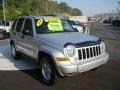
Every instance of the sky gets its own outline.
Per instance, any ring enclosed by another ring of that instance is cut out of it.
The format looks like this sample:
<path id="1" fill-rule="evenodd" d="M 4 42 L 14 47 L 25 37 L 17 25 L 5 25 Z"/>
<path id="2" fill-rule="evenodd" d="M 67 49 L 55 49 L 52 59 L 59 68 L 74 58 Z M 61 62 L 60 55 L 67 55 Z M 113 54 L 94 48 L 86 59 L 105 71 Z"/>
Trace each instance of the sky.
<path id="1" fill-rule="evenodd" d="M 120 0 L 57 0 L 58 3 L 62 2 L 60 1 L 65 2 L 69 5 L 74 8 L 76 8 L 80 9 L 83 13 L 84 15 L 88 16 L 92 16 L 98 14 L 105 13 L 109 13 L 113 11 L 115 12 L 115 11 L 118 6 L 117 2 L 120 1 Z"/>

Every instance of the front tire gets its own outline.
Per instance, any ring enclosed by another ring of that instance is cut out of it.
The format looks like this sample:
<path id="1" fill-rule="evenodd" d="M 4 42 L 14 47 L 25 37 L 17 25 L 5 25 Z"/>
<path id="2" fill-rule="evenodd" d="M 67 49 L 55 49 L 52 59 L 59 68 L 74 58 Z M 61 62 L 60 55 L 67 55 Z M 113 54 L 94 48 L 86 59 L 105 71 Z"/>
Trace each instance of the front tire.
<path id="1" fill-rule="evenodd" d="M 48 85 L 53 85 L 55 81 L 55 70 L 54 70 L 52 61 L 49 57 L 45 56 L 41 58 L 40 63 L 40 77 L 42 82 Z"/>
<path id="2" fill-rule="evenodd" d="M 95 71 L 99 69 L 99 67 L 95 67 L 97 68 L 91 69 L 91 71 Z"/>
<path id="3" fill-rule="evenodd" d="M 20 56 L 16 50 L 16 49 L 13 43 L 11 45 L 11 51 L 12 55 L 15 60 L 19 59 Z"/>

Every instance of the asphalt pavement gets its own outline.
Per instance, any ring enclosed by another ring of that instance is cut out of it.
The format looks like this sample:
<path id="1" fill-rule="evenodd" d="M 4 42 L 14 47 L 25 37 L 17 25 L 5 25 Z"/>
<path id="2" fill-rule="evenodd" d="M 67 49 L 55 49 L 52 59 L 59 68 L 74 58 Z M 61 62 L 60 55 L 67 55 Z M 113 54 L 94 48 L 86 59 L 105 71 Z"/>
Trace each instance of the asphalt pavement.
<path id="1" fill-rule="evenodd" d="M 105 41 L 106 45 L 106 50 L 110 55 L 110 61 L 106 64 L 99 68 L 95 71 L 89 71 L 76 75 L 70 77 L 62 78 L 58 78 L 56 81 L 55 85 L 51 86 L 48 86 L 42 83 L 39 79 L 39 69 L 26 70 L 12 71 L 0 71 L 0 90 L 120 90 L 120 28 L 116 28 L 111 26 L 112 25 L 108 25 L 96 23 L 92 23 L 91 25 L 91 29 L 90 34 L 97 36 L 101 38 Z M 0 46 L 7 45 L 9 41 L 5 40 L 5 41 L 1 41 L 5 43 L 1 43 L 0 40 Z"/>

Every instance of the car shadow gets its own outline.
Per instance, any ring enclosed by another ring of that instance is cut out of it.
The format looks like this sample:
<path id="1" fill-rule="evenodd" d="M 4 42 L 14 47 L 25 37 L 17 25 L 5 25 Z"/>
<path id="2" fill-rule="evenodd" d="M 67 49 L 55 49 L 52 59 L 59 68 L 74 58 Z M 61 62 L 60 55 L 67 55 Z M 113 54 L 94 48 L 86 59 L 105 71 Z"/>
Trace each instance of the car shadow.
<path id="1" fill-rule="evenodd" d="M 7 71 L 11 70 L 11 71 L 15 70 L 19 70 L 23 72 L 36 80 L 43 84 L 45 84 L 39 79 L 41 78 L 40 73 L 40 69 L 38 65 L 35 61 L 25 57 L 20 57 L 22 58 L 18 60 L 14 60 L 11 54 L 10 47 L 9 45 L 5 46 L 0 46 L 0 70 L 6 71 L 7 69 Z M 1 66 L 5 66 L 4 65 L 5 64 L 9 65 L 5 67 L 9 67 L 8 68 L 4 68 Z M 12 65 L 12 66 L 8 66 L 10 65 Z"/>
<path id="2" fill-rule="evenodd" d="M 38 64 L 33 60 L 28 60 L 24 58 L 23 57 L 18 60 L 14 60 L 11 54 L 10 45 L 5 45 L 7 46 L 0 46 L 0 64 L 3 64 L 1 65 L 0 66 L 4 66 L 4 64 L 8 65 L 8 66 L 7 70 L 21 70 L 34 69 L 38 68 Z"/>
<path id="3" fill-rule="evenodd" d="M 38 68 L 39 69 L 34 69 L 24 70 L 20 70 L 23 72 L 33 78 L 41 83 L 44 83 L 40 80 L 41 76 L 40 73 L 40 69 Z"/>
<path id="4" fill-rule="evenodd" d="M 36 80 L 42 84 L 49 86 L 51 85 L 45 84 L 45 83 L 41 81 L 40 68 L 38 64 L 37 65 L 36 61 L 30 58 L 23 56 L 21 56 L 21 58 L 17 60 L 14 60 L 11 54 L 10 45 L 5 45 L 7 46 L 0 46 L 0 70 L 5 71 L 10 71 L 8 70 L 12 71 L 16 70 L 14 71 L 18 70 L 21 71 L 32 78 Z M 2 68 L 3 65 L 5 67 L 4 65 L 4 64 L 8 65 L 8 66 L 5 66 L 8 68 Z M 10 67 L 9 65 L 11 65 Z"/>

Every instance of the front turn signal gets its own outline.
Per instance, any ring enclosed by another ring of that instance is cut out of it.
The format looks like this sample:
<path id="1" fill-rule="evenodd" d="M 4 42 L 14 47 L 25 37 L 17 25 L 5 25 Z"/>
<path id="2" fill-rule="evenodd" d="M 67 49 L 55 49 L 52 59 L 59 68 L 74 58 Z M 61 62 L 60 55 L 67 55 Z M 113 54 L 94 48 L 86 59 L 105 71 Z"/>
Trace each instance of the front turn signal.
<path id="1" fill-rule="evenodd" d="M 70 60 L 66 57 L 56 57 L 56 60 L 59 61 L 67 61 Z"/>

